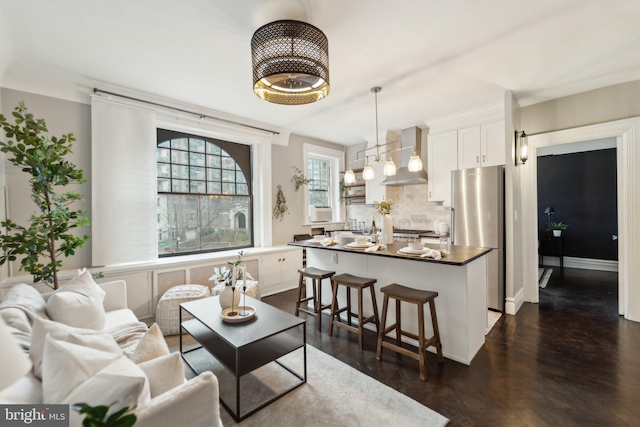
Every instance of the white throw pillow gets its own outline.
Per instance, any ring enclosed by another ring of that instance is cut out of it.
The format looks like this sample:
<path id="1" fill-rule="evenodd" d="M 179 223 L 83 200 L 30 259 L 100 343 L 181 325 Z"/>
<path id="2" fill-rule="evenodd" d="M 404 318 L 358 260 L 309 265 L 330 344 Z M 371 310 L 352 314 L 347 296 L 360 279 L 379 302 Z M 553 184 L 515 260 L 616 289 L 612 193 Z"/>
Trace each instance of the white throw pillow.
<path id="1" fill-rule="evenodd" d="M 126 406 L 130 408 L 146 403 L 150 400 L 149 384 L 144 371 L 123 355 L 105 352 L 53 339 L 51 336 L 47 336 L 45 344 L 42 377 L 43 403 L 86 403 L 92 406 L 103 405 L 109 406 L 116 402 L 112 409 L 120 408 Z"/>
<path id="2" fill-rule="evenodd" d="M 85 271 L 68 283 L 62 286 L 51 295 L 47 302 L 47 313 L 52 320 L 76 327 L 99 330 L 103 330 L 106 322 L 106 316 L 103 303 L 105 292 L 100 286 L 96 284 L 91 275 L 88 271 Z"/>
<path id="3" fill-rule="evenodd" d="M 151 396 L 152 399 L 186 382 L 184 370 L 184 365 L 180 353 L 175 352 L 168 355 L 161 356 L 151 360 L 141 363 L 138 365 L 145 373 L 149 381 Z"/>
<path id="4" fill-rule="evenodd" d="M 157 323 L 154 323 L 142 337 L 130 357 L 137 364 L 151 360 L 158 357 L 170 354 L 169 350 L 163 335 Z"/>
<path id="5" fill-rule="evenodd" d="M 103 331 L 97 331 L 90 329 L 77 328 L 53 321 L 41 319 L 35 319 L 33 325 L 33 329 L 31 337 L 31 344 L 29 353 L 33 366 L 33 373 L 36 378 L 42 379 L 42 362 L 45 344 L 45 339 L 48 334 L 57 340 L 65 341 L 99 350 L 122 355 L 122 351 L 111 334 Z"/>

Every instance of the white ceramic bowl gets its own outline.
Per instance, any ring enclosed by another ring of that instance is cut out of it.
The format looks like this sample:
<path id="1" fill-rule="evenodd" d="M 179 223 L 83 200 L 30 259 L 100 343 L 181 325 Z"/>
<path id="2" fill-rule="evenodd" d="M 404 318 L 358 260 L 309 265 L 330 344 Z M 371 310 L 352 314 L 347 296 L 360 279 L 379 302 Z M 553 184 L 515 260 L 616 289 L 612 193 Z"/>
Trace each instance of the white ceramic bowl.
<path id="1" fill-rule="evenodd" d="M 367 243 L 368 241 L 368 239 L 364 237 L 356 237 L 355 239 L 355 243 L 359 245 L 362 245 Z"/>
<path id="2" fill-rule="evenodd" d="M 315 235 L 314 238 L 314 240 L 319 241 L 321 241 L 325 239 L 325 236 L 323 235 Z"/>
<path id="3" fill-rule="evenodd" d="M 409 249 L 414 250 L 422 250 L 424 247 L 421 242 L 408 242 L 408 245 Z"/>

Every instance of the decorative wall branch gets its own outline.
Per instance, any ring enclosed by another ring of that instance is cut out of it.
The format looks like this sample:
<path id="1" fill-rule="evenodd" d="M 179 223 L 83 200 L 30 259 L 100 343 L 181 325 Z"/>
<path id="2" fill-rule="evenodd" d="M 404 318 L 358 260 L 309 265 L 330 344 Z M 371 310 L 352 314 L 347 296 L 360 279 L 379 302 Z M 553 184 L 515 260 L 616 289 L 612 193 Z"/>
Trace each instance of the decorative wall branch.
<path id="1" fill-rule="evenodd" d="M 293 180 L 295 184 L 295 189 L 297 192 L 302 185 L 306 185 L 312 182 L 314 180 L 305 177 L 303 171 L 298 168 L 299 167 L 293 166 L 292 167 L 293 171 L 294 169 L 294 174 L 292 178 L 292 182 Z"/>
<path id="2" fill-rule="evenodd" d="M 286 204 L 286 199 L 283 193 L 281 184 L 277 186 L 278 191 L 276 197 L 276 202 L 273 211 L 273 219 L 277 219 L 281 222 L 284 218 L 284 214 L 287 212 L 288 208 Z"/>

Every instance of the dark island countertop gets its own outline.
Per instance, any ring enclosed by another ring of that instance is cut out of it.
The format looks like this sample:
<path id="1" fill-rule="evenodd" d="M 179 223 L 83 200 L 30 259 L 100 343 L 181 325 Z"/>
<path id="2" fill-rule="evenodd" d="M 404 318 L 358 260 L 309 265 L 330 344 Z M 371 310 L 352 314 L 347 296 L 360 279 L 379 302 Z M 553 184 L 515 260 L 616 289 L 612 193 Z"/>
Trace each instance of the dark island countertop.
<path id="1" fill-rule="evenodd" d="M 491 248 L 451 245 L 449 254 L 443 255 L 441 259 L 437 260 L 429 258 L 422 258 L 418 255 L 400 253 L 399 250 L 407 246 L 407 244 L 402 242 L 396 242 L 374 252 L 367 252 L 363 249 L 353 249 L 344 247 L 339 244 L 328 246 L 322 246 L 321 242 L 313 241 L 290 242 L 288 245 L 308 248 L 355 253 L 359 253 L 365 255 L 380 256 L 417 261 L 462 266 L 490 252 Z M 424 246 L 433 249 L 438 249 L 437 245 L 424 244 Z"/>

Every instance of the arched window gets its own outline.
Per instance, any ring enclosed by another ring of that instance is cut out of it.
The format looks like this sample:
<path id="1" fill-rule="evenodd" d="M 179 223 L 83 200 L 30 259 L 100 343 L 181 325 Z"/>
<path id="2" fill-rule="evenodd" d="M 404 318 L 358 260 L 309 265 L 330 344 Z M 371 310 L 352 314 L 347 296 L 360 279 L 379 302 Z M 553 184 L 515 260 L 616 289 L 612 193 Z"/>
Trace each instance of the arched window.
<path id="1" fill-rule="evenodd" d="M 231 249 L 252 246 L 253 242 L 251 225 L 252 211 L 251 178 L 251 151 L 249 146 L 166 130 L 158 129 L 157 160 L 158 200 L 157 208 L 158 226 L 158 255 L 170 255 Z M 242 233 L 238 233 L 238 214 L 243 216 Z"/>

